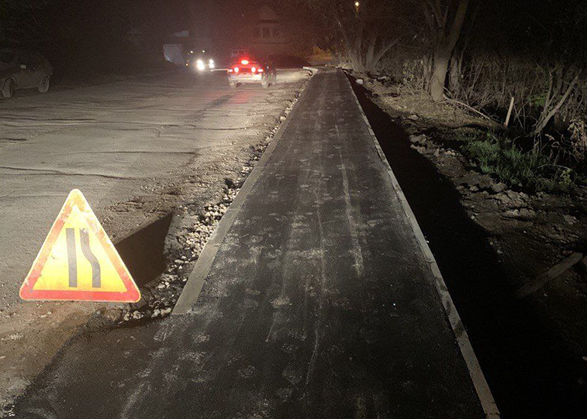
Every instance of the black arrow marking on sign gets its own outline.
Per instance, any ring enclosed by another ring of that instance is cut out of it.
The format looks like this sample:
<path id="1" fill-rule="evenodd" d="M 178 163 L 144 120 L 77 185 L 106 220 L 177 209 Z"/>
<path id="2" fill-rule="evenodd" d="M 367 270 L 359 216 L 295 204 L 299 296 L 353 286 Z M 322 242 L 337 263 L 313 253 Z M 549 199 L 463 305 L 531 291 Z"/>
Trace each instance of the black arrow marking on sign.
<path id="1" fill-rule="evenodd" d="M 75 228 L 66 228 L 66 242 L 68 261 L 69 287 L 72 288 L 76 288 L 78 284 L 77 267 L 77 256 L 76 245 Z M 92 269 L 92 288 L 101 288 L 101 270 L 99 261 L 90 248 L 90 244 L 89 235 L 87 229 L 80 229 L 80 236 L 82 252 L 91 265 Z"/>
<path id="2" fill-rule="evenodd" d="M 68 259 L 69 283 L 69 287 L 72 288 L 77 287 L 77 257 L 75 235 L 75 229 L 71 228 L 66 228 L 66 239 Z"/>
<path id="3" fill-rule="evenodd" d="M 82 252 L 87 260 L 89 261 L 92 267 L 92 288 L 101 288 L 101 273 L 100 264 L 97 258 L 93 253 L 90 247 L 89 235 L 87 229 L 80 229 L 80 235 Z"/>

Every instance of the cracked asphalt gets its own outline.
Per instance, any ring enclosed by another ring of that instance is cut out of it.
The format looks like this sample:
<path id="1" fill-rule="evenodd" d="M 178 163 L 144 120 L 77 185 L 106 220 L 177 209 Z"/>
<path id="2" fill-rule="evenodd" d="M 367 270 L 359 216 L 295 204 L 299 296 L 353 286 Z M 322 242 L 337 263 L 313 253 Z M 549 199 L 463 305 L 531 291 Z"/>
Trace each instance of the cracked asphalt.
<path id="1" fill-rule="evenodd" d="M 250 148 L 263 140 L 309 76 L 305 70 L 280 70 L 277 84 L 266 90 L 258 86 L 245 86 L 236 90 L 230 88 L 223 73 L 210 74 L 199 78 L 183 71 L 67 90 L 58 90 L 42 95 L 35 92 L 19 91 L 13 99 L 0 102 L 0 401 L 5 401 L 22 389 L 35 374 L 39 372 L 73 331 L 103 304 L 57 303 L 22 303 L 18 297 L 18 290 L 69 191 L 76 188 L 82 191 L 113 241 L 120 240 L 141 226 L 163 217 L 180 205 L 186 194 L 205 205 L 225 184 L 224 179 L 236 175 L 251 155 Z"/>

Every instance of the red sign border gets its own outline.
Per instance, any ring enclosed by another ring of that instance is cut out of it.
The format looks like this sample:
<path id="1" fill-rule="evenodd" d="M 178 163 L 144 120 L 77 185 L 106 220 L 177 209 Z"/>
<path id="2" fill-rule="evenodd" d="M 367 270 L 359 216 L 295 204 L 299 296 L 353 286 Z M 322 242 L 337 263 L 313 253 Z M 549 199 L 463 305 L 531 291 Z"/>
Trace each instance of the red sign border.
<path id="1" fill-rule="evenodd" d="M 67 301 L 123 302 L 135 303 L 139 301 L 141 297 L 139 290 L 111 241 L 87 202 L 81 191 L 74 189 L 70 193 L 41 248 L 31 268 L 20 289 L 19 295 L 23 300 L 32 301 L 46 300 Z M 72 211 L 74 206 L 78 206 L 88 225 L 100 242 L 127 290 L 123 292 L 101 291 L 40 290 L 34 290 L 34 286 L 41 274 L 44 266 L 59 235 Z"/>

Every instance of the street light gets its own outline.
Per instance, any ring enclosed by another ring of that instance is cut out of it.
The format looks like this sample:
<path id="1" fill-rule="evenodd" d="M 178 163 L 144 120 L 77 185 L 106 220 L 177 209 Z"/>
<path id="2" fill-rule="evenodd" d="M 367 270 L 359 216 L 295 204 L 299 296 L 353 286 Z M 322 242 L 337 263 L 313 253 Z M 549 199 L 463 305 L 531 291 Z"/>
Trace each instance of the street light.
<path id="1" fill-rule="evenodd" d="M 355 1 L 354 5 L 355 5 L 357 15 L 359 12 L 360 3 L 359 1 Z"/>

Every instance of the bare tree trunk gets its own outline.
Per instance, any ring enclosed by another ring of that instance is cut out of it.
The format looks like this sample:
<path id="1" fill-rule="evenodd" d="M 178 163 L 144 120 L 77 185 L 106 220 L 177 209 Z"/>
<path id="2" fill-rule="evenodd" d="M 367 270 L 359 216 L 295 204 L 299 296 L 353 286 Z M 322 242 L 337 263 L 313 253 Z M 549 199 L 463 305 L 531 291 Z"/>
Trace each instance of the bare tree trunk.
<path id="1" fill-rule="evenodd" d="M 447 74 L 451 53 L 448 49 L 444 48 L 436 51 L 434 55 L 433 72 L 431 79 L 430 90 L 431 95 L 434 101 L 440 101 L 443 99 L 446 76 Z"/>
<path id="2" fill-rule="evenodd" d="M 361 20 L 357 29 L 357 32 L 355 36 L 354 49 L 354 53 L 355 63 L 352 69 L 359 71 L 365 71 L 365 63 L 363 59 L 364 30 L 365 24 L 363 20 Z"/>
<path id="3" fill-rule="evenodd" d="M 423 83 L 422 89 L 427 90 L 428 90 L 428 86 L 429 86 L 432 73 L 432 66 L 433 58 L 426 54 L 422 61 Z"/>
<path id="4" fill-rule="evenodd" d="M 349 52 L 349 56 L 353 70 L 358 71 L 364 71 L 365 69 L 360 52 L 357 52 L 357 50 L 353 50 Z"/>
<path id="5" fill-rule="evenodd" d="M 343 45 L 346 52 L 348 58 L 352 67 L 355 68 L 356 61 L 354 56 L 353 43 L 345 25 L 342 22 L 335 8 L 334 12 L 335 20 L 337 25 L 341 33 L 343 40 Z"/>
<path id="6" fill-rule="evenodd" d="M 372 59 L 372 66 L 375 67 L 390 49 L 394 46 L 399 43 L 400 38 L 399 37 L 394 39 L 385 45 L 382 45 L 378 52 L 374 56 Z"/>
<path id="7" fill-rule="evenodd" d="M 431 78 L 430 91 L 432 97 L 434 101 L 441 101 L 443 98 L 444 89 L 449 63 L 452 53 L 460 36 L 462 28 L 467 12 L 470 0 L 459 0 L 458 7 L 448 35 L 445 40 L 438 45 L 434 54 L 433 73 Z"/>
<path id="8" fill-rule="evenodd" d="M 375 64 L 377 64 L 373 62 L 375 49 L 377 41 L 377 36 L 375 33 L 370 37 L 366 54 L 365 59 L 365 67 L 369 70 L 374 70 Z"/>
<path id="9" fill-rule="evenodd" d="M 449 77 L 449 87 L 454 97 L 458 97 L 460 93 L 461 85 L 462 66 L 463 58 L 463 53 L 453 55 L 450 62 Z"/>

